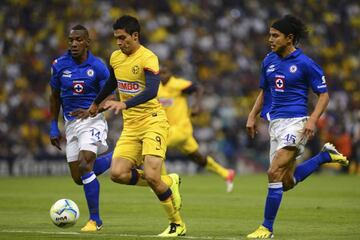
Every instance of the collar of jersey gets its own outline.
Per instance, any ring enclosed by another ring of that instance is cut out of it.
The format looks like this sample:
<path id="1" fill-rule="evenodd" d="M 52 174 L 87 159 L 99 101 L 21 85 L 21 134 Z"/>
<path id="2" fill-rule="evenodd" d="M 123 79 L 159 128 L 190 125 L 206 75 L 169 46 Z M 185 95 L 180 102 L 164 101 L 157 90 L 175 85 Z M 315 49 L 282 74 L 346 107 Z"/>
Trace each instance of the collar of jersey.
<path id="1" fill-rule="evenodd" d="M 284 58 L 283 59 L 283 60 L 292 58 L 296 58 L 298 56 L 302 53 L 301 49 L 297 48 L 296 49 L 296 50 Z"/>
<path id="2" fill-rule="evenodd" d="M 89 51 L 87 51 L 88 55 L 88 56 L 85 62 L 84 62 L 80 64 L 79 64 L 72 58 L 70 50 L 69 49 L 67 54 L 69 59 L 75 64 L 79 65 L 79 66 L 91 64 L 89 63 L 92 62 L 93 58 L 94 58 L 91 52 Z"/>

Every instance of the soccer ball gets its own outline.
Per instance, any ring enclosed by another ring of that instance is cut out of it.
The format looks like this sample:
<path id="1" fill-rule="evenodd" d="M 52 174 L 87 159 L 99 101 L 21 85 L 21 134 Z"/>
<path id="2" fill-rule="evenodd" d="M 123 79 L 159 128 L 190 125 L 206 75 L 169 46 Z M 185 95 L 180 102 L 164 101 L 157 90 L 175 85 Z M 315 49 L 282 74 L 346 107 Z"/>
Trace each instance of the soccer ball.
<path id="1" fill-rule="evenodd" d="M 76 203 L 73 201 L 69 199 L 60 199 L 54 203 L 50 209 L 50 217 L 53 223 L 57 226 L 61 228 L 65 228 L 70 227 L 74 225 L 78 219 L 80 215 L 79 209 Z"/>

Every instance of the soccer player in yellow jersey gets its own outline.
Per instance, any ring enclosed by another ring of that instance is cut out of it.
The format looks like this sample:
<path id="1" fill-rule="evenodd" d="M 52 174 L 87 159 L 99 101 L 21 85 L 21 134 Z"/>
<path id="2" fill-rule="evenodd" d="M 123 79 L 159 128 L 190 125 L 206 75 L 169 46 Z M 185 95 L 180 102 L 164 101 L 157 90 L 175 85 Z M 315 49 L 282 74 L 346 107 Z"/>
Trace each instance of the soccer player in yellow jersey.
<path id="1" fill-rule="evenodd" d="M 199 110 L 199 105 L 202 94 L 202 90 L 199 85 L 195 84 L 191 81 L 173 76 L 168 65 L 162 65 L 160 72 L 160 76 L 161 82 L 158 93 L 158 98 L 165 110 L 170 126 L 169 130 L 168 145 L 169 148 L 176 148 L 191 158 L 192 161 L 203 167 L 221 176 L 226 182 L 227 188 L 227 192 L 231 192 L 233 189 L 233 183 L 235 175 L 235 171 L 231 169 L 226 169 L 218 163 L 210 156 L 205 156 L 199 152 L 199 146 L 193 135 L 193 129 L 190 117 L 191 112 L 188 106 L 187 95 L 195 93 L 196 100 L 192 110 L 192 114 L 197 114 Z"/>
<path id="2" fill-rule="evenodd" d="M 114 35 L 120 50 L 114 51 L 110 58 L 110 77 L 89 109 L 90 115 L 94 115 L 100 110 L 98 106 L 114 89 L 118 88 L 120 96 L 120 101 L 105 101 L 104 109 L 114 110 L 116 114 L 122 111 L 124 125 L 123 130 L 114 150 L 110 172 L 111 178 L 115 183 L 144 186 L 149 185 L 156 195 L 167 214 L 170 224 L 159 236 L 164 237 L 173 237 L 186 235 L 186 227 L 180 215 L 181 199 L 179 191 L 179 178 L 178 174 L 161 175 L 161 171 L 166 152 L 169 124 L 164 111 L 156 97 L 160 82 L 158 58 L 154 53 L 140 44 L 140 26 L 138 20 L 134 17 L 125 15 L 116 20 L 113 25 Z M 136 168 L 143 165 L 143 171 Z"/>

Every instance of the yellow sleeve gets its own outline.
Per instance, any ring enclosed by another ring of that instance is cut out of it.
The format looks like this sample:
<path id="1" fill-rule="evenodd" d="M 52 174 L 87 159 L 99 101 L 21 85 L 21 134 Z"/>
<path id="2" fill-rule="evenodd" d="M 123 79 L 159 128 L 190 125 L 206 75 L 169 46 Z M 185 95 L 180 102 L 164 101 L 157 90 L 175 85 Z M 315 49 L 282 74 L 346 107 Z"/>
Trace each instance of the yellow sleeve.
<path id="1" fill-rule="evenodd" d="M 144 72 L 145 70 L 153 72 L 154 74 L 158 74 L 159 72 L 159 64 L 158 57 L 156 55 L 152 54 L 145 60 L 144 65 Z"/>
<path id="2" fill-rule="evenodd" d="M 173 87 L 178 90 L 181 91 L 187 88 L 192 85 L 192 82 L 188 80 L 181 78 L 174 78 L 174 81 L 172 83 Z"/>
<path id="3" fill-rule="evenodd" d="M 113 68 L 113 62 L 115 58 L 116 52 L 115 50 L 111 55 L 109 61 L 110 66 Z"/>

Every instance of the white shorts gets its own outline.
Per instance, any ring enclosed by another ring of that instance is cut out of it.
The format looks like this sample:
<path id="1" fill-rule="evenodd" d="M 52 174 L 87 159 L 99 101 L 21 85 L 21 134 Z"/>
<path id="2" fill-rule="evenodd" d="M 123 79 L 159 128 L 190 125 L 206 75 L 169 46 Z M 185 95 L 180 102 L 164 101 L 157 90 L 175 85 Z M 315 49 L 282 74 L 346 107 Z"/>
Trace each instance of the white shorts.
<path id="1" fill-rule="evenodd" d="M 100 154 L 106 151 L 108 148 L 107 142 L 106 142 L 108 130 L 108 126 L 103 114 L 99 114 L 92 118 L 88 118 L 83 120 L 79 119 L 74 120 L 70 121 L 66 121 L 65 126 L 66 138 L 67 142 L 66 149 L 67 162 L 77 161 L 79 153 L 82 150 L 94 152 L 96 154 Z"/>
<path id="2" fill-rule="evenodd" d="M 297 160 L 303 154 L 307 140 L 303 135 L 304 127 L 308 117 L 302 117 L 300 118 L 277 119 L 270 122 L 269 128 L 270 142 L 270 150 L 269 157 L 271 162 L 275 155 L 278 150 L 288 146 L 293 146 L 299 149 L 296 158 Z"/>

